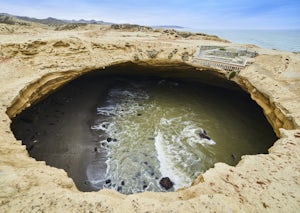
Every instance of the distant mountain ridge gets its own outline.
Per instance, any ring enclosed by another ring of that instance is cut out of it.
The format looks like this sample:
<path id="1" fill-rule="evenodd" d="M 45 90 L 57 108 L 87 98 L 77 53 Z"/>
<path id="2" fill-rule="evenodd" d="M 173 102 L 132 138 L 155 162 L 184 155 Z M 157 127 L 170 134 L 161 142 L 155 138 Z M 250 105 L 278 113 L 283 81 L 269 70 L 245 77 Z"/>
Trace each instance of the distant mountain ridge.
<path id="1" fill-rule="evenodd" d="M 157 26 L 152 26 L 153 28 L 157 28 L 172 29 L 182 29 L 186 27 L 175 25 L 159 25 Z"/>
<path id="2" fill-rule="evenodd" d="M 42 24 L 51 25 L 60 25 L 74 23 L 87 24 L 91 24 L 110 25 L 114 23 L 94 20 L 86 20 L 82 19 L 78 20 L 63 20 L 50 17 L 44 19 L 40 19 L 31 17 L 23 16 L 18 16 L 5 13 L 0 13 L 0 23 L 15 24 L 27 25 L 31 23 L 30 22 Z"/>

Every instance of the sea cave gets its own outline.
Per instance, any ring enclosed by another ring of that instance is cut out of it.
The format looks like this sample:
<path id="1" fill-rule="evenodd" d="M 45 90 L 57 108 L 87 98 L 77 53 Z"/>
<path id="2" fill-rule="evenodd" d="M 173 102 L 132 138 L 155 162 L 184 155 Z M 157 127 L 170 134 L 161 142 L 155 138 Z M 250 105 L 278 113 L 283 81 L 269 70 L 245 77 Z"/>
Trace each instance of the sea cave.
<path id="1" fill-rule="evenodd" d="M 61 85 L 57 89 L 45 92 L 25 109 L 12 119 L 11 128 L 16 138 L 22 141 L 31 157 L 39 161 L 45 161 L 47 165 L 64 169 L 73 180 L 80 191 L 98 191 L 104 188 L 113 189 L 125 194 L 130 194 L 148 191 L 162 192 L 171 191 L 190 186 L 194 179 L 212 167 L 219 161 L 233 166 L 237 165 L 243 155 L 250 155 L 262 153 L 267 153 L 277 138 L 271 126 L 264 115 L 262 110 L 240 86 L 226 77 L 212 70 L 201 70 L 185 64 L 165 64 L 159 66 L 129 63 L 124 63 L 90 71 Z"/>

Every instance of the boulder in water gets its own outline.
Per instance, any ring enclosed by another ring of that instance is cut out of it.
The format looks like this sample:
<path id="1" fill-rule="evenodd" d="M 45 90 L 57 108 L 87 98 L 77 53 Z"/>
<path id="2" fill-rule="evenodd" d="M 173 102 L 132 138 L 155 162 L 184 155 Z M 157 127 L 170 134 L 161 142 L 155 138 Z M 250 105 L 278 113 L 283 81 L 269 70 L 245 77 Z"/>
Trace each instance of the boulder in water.
<path id="1" fill-rule="evenodd" d="M 160 185 L 167 190 L 173 187 L 174 183 L 171 181 L 169 177 L 163 177 L 159 182 Z"/>
<path id="2" fill-rule="evenodd" d="M 206 130 L 205 129 L 201 129 L 200 135 L 199 133 L 200 138 L 205 139 L 211 140 L 211 139 L 207 134 Z"/>

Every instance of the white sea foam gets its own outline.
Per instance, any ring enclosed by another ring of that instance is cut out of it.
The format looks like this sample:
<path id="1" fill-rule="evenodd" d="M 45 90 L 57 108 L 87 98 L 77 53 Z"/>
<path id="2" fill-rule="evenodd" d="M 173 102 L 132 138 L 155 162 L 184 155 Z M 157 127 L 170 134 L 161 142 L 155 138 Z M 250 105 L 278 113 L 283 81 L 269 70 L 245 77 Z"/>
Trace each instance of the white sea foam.
<path id="1" fill-rule="evenodd" d="M 104 164 L 99 163 L 96 161 L 92 162 L 87 166 L 86 172 L 87 178 L 91 184 L 95 186 L 100 183 L 102 183 L 105 179 L 105 175 L 106 167 L 102 165 Z"/>
<path id="2" fill-rule="evenodd" d="M 114 99 L 120 98 L 139 99 L 149 99 L 149 95 L 144 91 L 140 90 L 136 91 L 132 91 L 120 89 L 114 89 L 110 91 L 108 95 Z"/>
<path id="3" fill-rule="evenodd" d="M 171 157 L 172 156 L 174 156 L 172 152 L 170 146 L 166 145 L 165 140 L 162 133 L 158 130 L 156 134 L 155 141 L 155 146 L 157 154 L 157 157 L 160 163 L 160 167 L 159 169 L 163 177 L 169 177 L 174 183 L 174 188 L 177 189 L 186 186 L 190 183 L 191 180 L 181 172 L 176 169 L 176 165 Z"/>
<path id="4" fill-rule="evenodd" d="M 101 122 L 101 123 L 93 125 L 92 127 L 91 125 L 91 129 L 96 130 L 100 130 L 107 131 L 109 127 L 111 124 L 110 122 Z"/>
<path id="5" fill-rule="evenodd" d="M 151 102 L 149 95 L 138 86 L 134 86 L 134 89 L 114 89 L 109 92 L 109 97 L 103 106 L 98 107 L 97 111 L 100 117 L 91 129 L 104 131 L 107 136 L 113 139 L 117 139 L 117 142 L 109 142 L 105 140 L 99 142 L 106 152 L 108 158 L 106 162 L 107 166 L 105 178 L 111 182 L 103 187 L 116 188 L 121 187 L 122 192 L 129 193 L 133 193 L 147 190 L 164 191 L 159 184 L 159 178 L 164 177 L 169 177 L 174 183 L 174 190 L 189 185 L 201 169 L 200 165 L 204 155 L 201 151 L 198 146 L 214 145 L 214 142 L 206 139 L 202 139 L 199 135 L 201 128 L 195 122 L 189 121 L 192 116 L 186 108 L 180 116 L 181 107 L 175 111 L 167 106 L 159 106 L 155 102 Z M 178 85 L 174 84 L 164 85 L 168 87 Z M 125 179 L 126 185 L 119 184 Z M 154 142 L 148 139 L 154 137 Z M 160 84 L 166 84 L 164 81 Z M 139 113 L 143 113 L 142 117 Z"/>
<path id="6" fill-rule="evenodd" d="M 175 190 L 181 187 L 188 186 L 192 182 L 192 178 L 195 178 L 195 175 L 190 167 L 195 166 L 201 162 L 201 158 L 205 155 L 198 149 L 197 145 L 205 146 L 208 145 L 213 145 L 216 143 L 212 140 L 204 139 L 199 136 L 201 128 L 191 121 L 185 120 L 184 116 L 179 117 L 174 117 L 169 119 L 165 118 L 161 118 L 159 126 L 157 128 L 155 140 L 155 146 L 158 157 L 160 164 L 160 171 L 163 176 L 168 176 L 174 183 Z"/>
<path id="7" fill-rule="evenodd" d="M 103 115 L 110 116 L 115 115 L 115 106 L 106 106 L 102 107 L 98 107 L 97 109 L 97 113 Z"/>

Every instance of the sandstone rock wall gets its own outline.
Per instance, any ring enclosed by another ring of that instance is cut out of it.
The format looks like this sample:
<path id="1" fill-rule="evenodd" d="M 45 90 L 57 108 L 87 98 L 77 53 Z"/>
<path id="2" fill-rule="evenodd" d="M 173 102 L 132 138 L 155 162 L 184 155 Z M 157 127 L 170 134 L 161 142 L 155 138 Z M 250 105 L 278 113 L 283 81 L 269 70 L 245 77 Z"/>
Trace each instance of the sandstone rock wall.
<path id="1" fill-rule="evenodd" d="M 297 54 L 254 48 L 260 55 L 253 64 L 239 73 L 233 80 L 250 93 L 252 98 L 263 108 L 266 116 L 280 138 L 269 151 L 269 154 L 244 156 L 236 168 L 219 162 L 196 180 L 192 186 L 170 193 L 160 193 L 148 192 L 126 196 L 110 190 L 86 193 L 79 192 L 72 181 L 63 170 L 47 166 L 29 157 L 25 147 L 15 139 L 10 129 L 10 118 L 40 98 L 74 78 L 91 70 L 100 69 L 105 71 L 105 67 L 128 62 L 144 65 L 160 66 L 173 64 L 177 67 L 186 64 L 196 67 L 195 72 L 205 72 L 206 68 L 193 63 L 192 57 L 198 45 L 225 45 L 219 41 L 196 40 L 180 38 L 160 32 L 144 32 L 112 31 L 89 26 L 85 29 L 55 32 L 46 30 L 27 29 L 28 35 L 16 30 L 15 36 L 0 33 L 0 70 L 1 74 L 0 85 L 0 207 L 0 212 L 147 212 L 300 212 L 300 171 L 299 166 L 300 154 L 300 131 L 299 126 L 300 112 L 299 101 L 300 87 L 299 82 L 300 58 Z M 226 77 L 226 72 L 219 70 L 210 70 Z M 236 44 L 225 44 L 231 46 Z"/>

